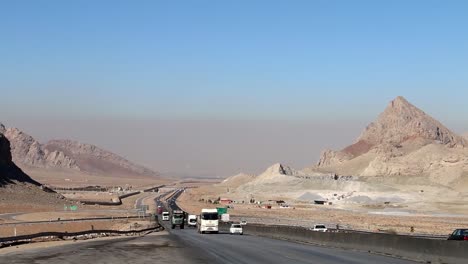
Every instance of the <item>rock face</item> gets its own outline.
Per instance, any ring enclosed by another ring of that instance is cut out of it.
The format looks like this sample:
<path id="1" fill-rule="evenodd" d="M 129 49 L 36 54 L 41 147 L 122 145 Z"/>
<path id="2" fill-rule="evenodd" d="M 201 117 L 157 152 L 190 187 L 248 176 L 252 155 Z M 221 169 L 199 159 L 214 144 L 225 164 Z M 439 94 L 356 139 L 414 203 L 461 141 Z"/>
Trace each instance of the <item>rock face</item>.
<path id="1" fill-rule="evenodd" d="M 463 137 L 466 139 L 464 140 L 468 140 L 468 133 L 464 133 L 466 134 L 463 134 Z"/>
<path id="2" fill-rule="evenodd" d="M 4 135 L 11 141 L 11 150 L 13 158 L 13 161 L 21 166 L 27 166 L 45 168 L 57 168 L 79 170 L 75 160 L 66 155 L 62 152 L 58 151 L 50 151 L 47 149 L 32 137 L 16 128 L 7 128 Z"/>
<path id="3" fill-rule="evenodd" d="M 10 143 L 6 137 L 0 131 L 0 187 L 16 182 L 29 183 L 34 185 L 39 186 L 40 184 L 33 180 L 16 166 L 12 160 L 12 156 L 10 150 Z"/>
<path id="4" fill-rule="evenodd" d="M 11 153 L 13 161 L 19 166 L 23 168 L 48 168 L 67 170 L 79 171 L 87 173 L 115 176 L 123 175 L 128 176 L 156 176 L 159 174 L 144 167 L 135 164 L 117 155 L 99 148 L 93 145 L 85 144 L 68 140 L 53 140 L 45 144 L 41 144 L 31 136 L 16 128 L 6 128 L 1 124 L 0 131 L 4 131 L 5 136 L 11 143 Z"/>
<path id="5" fill-rule="evenodd" d="M 445 145 L 449 147 L 462 146 L 466 146 L 466 141 L 461 137 L 452 132 L 439 122 L 411 104 L 404 97 L 397 97 L 395 100 L 391 101 L 389 105 L 376 121 L 370 124 L 360 136 L 355 144 L 350 148 L 344 149 L 350 153 L 357 155 L 367 151 L 374 146 L 385 143 L 395 145 L 401 144 L 406 141 L 419 138 L 437 142 Z"/>
<path id="6" fill-rule="evenodd" d="M 76 164 L 80 170 L 92 173 L 114 174 L 121 175 L 132 175 L 155 176 L 159 174 L 142 166 L 137 165 L 115 154 L 92 145 L 69 140 L 52 140 L 44 145 L 44 149 L 50 153 L 59 153 L 56 155 L 63 155 L 66 157 L 70 157 Z"/>
<path id="7" fill-rule="evenodd" d="M 429 175 L 446 178 L 436 180 L 446 183 L 462 175 L 465 170 L 465 154 L 468 144 L 467 140 L 451 131 L 439 122 L 411 104 L 401 96 L 393 100 L 379 117 L 364 130 L 355 143 L 339 151 L 327 150 L 323 152 L 315 169 L 349 175 L 375 176 L 396 175 Z M 450 169 L 451 176 L 442 176 L 447 169 Z M 455 161 L 450 163 L 444 161 L 448 156 Z"/>

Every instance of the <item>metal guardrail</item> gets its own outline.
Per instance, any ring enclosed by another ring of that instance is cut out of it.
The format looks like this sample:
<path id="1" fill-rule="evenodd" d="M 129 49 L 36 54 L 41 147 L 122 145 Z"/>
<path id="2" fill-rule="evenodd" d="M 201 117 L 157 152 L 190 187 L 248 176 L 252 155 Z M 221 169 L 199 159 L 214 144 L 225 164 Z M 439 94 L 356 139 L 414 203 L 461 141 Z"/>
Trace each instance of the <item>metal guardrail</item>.
<path id="1" fill-rule="evenodd" d="M 141 218 L 141 216 L 137 216 L 133 215 L 134 216 L 114 217 L 101 217 L 89 218 L 69 219 L 53 220 L 33 221 L 27 221 L 8 223 L 4 223 L 0 224 L 0 226 L 11 226 L 27 224 L 34 224 L 55 223 L 72 222 L 89 221 L 93 221 L 114 220 L 136 219 Z"/>
<path id="2" fill-rule="evenodd" d="M 90 230 L 70 233 L 66 232 L 43 232 L 34 234 L 17 236 L 13 237 L 0 237 L 0 243 L 5 243 L 8 242 L 10 243 L 15 242 L 15 243 L 22 242 L 31 242 L 31 240 L 43 237 L 48 237 L 46 238 L 53 237 L 60 238 L 62 239 L 66 237 L 74 237 L 93 234 L 114 234 L 121 235 L 130 234 L 141 233 L 159 230 L 163 227 L 158 224 L 157 226 L 149 228 L 138 230 L 121 231 L 117 230 Z M 0 244 L 0 249 L 2 245 Z"/>

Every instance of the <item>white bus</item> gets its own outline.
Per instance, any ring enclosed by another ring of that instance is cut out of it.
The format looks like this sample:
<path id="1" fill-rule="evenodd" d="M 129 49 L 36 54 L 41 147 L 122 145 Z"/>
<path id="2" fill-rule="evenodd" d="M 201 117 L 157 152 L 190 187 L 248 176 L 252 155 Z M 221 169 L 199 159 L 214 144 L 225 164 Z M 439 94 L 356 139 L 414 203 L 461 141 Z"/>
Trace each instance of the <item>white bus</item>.
<path id="1" fill-rule="evenodd" d="M 198 219 L 197 225 L 198 231 L 201 234 L 206 233 L 204 232 L 218 233 L 218 224 L 219 226 L 218 214 L 217 209 L 202 209 L 201 213 Z"/>

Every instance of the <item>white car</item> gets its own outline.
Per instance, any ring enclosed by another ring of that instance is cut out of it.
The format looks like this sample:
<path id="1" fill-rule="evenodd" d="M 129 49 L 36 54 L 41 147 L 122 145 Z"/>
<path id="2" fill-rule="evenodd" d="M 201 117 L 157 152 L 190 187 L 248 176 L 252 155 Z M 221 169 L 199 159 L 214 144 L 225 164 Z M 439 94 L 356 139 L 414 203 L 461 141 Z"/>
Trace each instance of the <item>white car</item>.
<path id="1" fill-rule="evenodd" d="M 240 225 L 243 226 L 247 225 L 247 222 L 245 220 L 241 220 L 243 221 L 240 221 Z"/>
<path id="2" fill-rule="evenodd" d="M 314 231 L 321 232 L 327 232 L 328 230 L 326 226 L 322 224 L 316 224 L 318 225 L 314 225 L 314 227 L 310 230 Z"/>
<path id="3" fill-rule="evenodd" d="M 243 235 L 243 229 L 241 224 L 232 224 L 230 228 L 230 234 L 238 234 Z"/>

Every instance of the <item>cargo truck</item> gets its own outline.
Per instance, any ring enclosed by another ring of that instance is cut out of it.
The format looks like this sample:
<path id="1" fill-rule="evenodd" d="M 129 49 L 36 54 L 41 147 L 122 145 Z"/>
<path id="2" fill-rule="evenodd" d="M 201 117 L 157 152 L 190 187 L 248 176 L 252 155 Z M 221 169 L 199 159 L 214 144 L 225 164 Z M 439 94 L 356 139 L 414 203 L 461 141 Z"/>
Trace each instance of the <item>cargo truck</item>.
<path id="1" fill-rule="evenodd" d="M 185 215 L 185 213 L 181 210 L 173 210 L 172 213 L 171 221 L 172 229 L 176 229 L 174 228 L 179 225 L 180 229 L 184 229 Z"/>
<path id="2" fill-rule="evenodd" d="M 197 226 L 198 231 L 201 235 L 207 232 L 215 233 L 218 233 L 218 228 L 219 222 L 218 217 L 218 213 L 217 209 L 202 209 L 200 215 L 198 219 Z"/>

